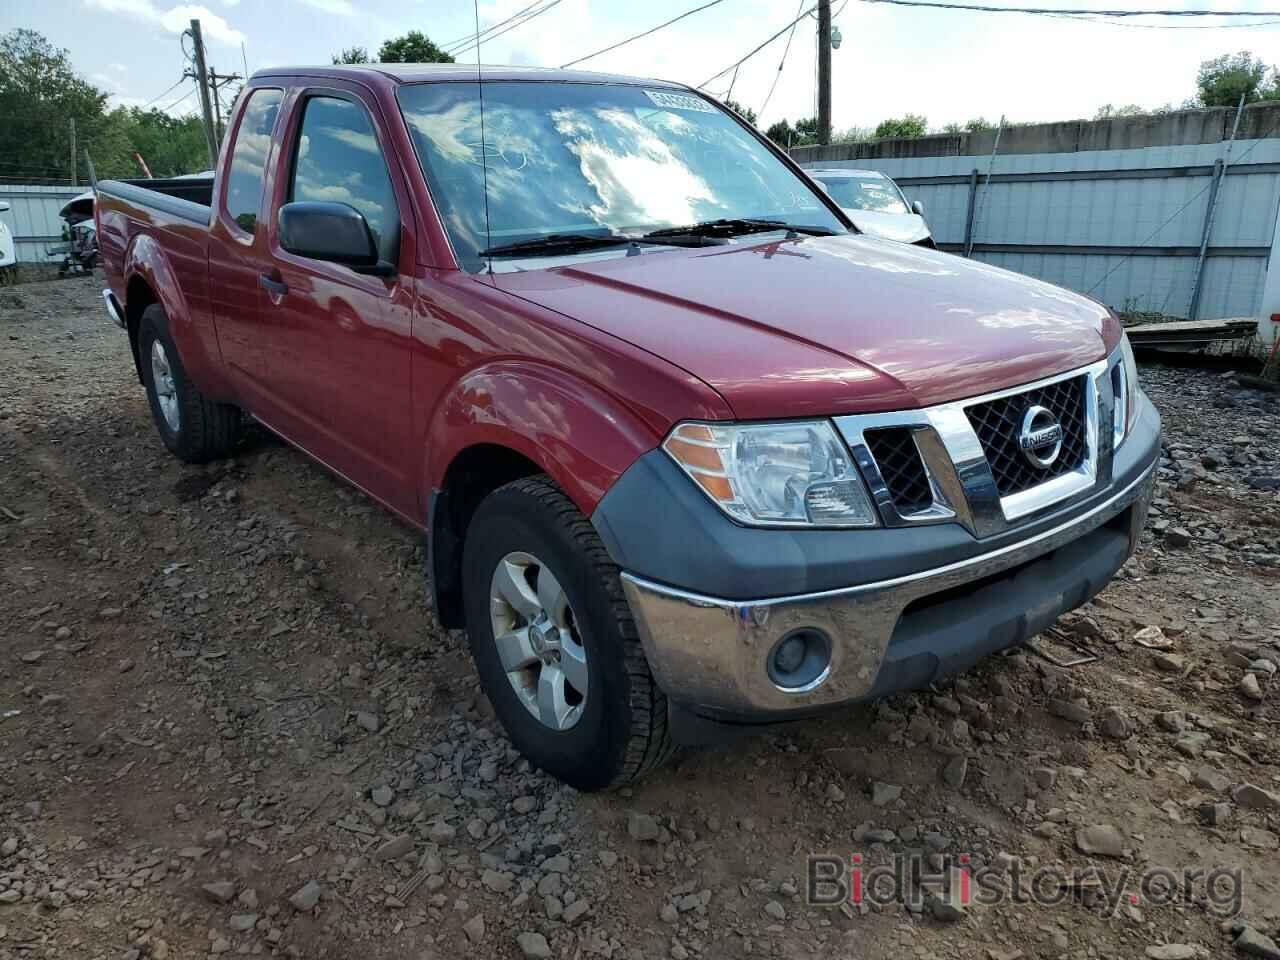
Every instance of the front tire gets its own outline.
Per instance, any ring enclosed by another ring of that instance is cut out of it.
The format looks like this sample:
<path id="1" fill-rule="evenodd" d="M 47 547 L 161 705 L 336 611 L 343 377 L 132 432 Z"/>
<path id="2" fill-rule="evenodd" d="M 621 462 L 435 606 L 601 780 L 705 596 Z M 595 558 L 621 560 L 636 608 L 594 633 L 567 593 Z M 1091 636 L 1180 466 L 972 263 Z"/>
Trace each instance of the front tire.
<path id="1" fill-rule="evenodd" d="M 664 763 L 674 751 L 667 727 L 667 700 L 652 678 L 615 566 L 589 521 L 546 477 L 529 477 L 501 487 L 482 502 L 468 527 L 463 558 L 463 591 L 471 652 L 483 687 L 513 743 L 530 762 L 577 789 L 591 791 L 629 784 Z"/>
<path id="2" fill-rule="evenodd" d="M 167 449 L 184 462 L 197 464 L 225 458 L 234 450 L 240 434 L 241 414 L 237 407 L 208 400 L 189 380 L 168 330 L 167 316 L 160 304 L 152 304 L 142 314 L 138 335 L 139 360 L 154 423 Z"/>

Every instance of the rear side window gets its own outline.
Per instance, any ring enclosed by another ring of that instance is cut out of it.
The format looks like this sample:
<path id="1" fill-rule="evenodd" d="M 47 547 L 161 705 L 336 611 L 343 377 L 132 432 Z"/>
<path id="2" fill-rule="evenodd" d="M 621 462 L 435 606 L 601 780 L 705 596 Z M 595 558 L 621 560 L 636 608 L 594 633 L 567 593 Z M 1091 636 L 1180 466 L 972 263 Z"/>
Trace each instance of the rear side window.
<path id="1" fill-rule="evenodd" d="M 254 233 L 262 198 L 265 166 L 270 148 L 272 132 L 282 97 L 282 91 L 277 89 L 258 89 L 251 93 L 238 130 L 227 175 L 226 209 L 231 218 L 246 232 Z"/>
<path id="2" fill-rule="evenodd" d="M 363 107 L 351 101 L 334 97 L 317 96 L 307 100 L 300 131 L 290 192 L 290 201 L 328 201 L 348 204 L 365 216 L 376 241 L 381 259 L 393 263 L 397 262 L 400 222 L 397 204 L 385 161 L 368 114 Z"/>

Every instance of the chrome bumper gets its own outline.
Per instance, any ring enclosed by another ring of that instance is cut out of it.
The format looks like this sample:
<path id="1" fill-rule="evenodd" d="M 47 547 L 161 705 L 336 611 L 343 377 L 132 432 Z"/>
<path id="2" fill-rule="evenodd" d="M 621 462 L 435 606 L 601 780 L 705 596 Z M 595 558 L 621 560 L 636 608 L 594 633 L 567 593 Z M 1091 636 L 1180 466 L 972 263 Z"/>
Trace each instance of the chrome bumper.
<path id="1" fill-rule="evenodd" d="M 1098 530 L 1132 506 L 1125 557 L 1132 553 L 1152 496 L 1157 458 L 1138 478 L 1087 512 L 1017 543 L 956 563 L 893 579 L 819 593 L 740 602 L 698 595 L 623 573 L 623 587 L 637 624 L 651 670 L 661 688 L 679 704 L 734 716 L 761 717 L 800 713 L 885 692 L 877 680 L 904 611 L 914 601 L 1021 567 Z M 789 692 L 773 684 L 766 662 L 777 641 L 800 628 L 822 630 L 832 641 L 831 663 L 823 681 L 805 692 Z M 1036 633 L 1063 611 L 1063 594 L 1047 591 L 1026 614 L 1022 625 Z"/>
<path id="2" fill-rule="evenodd" d="M 126 328 L 124 313 L 113 292 L 109 289 L 104 289 L 101 294 L 103 298 L 107 311 L 111 319 L 116 325 L 122 329 Z"/>

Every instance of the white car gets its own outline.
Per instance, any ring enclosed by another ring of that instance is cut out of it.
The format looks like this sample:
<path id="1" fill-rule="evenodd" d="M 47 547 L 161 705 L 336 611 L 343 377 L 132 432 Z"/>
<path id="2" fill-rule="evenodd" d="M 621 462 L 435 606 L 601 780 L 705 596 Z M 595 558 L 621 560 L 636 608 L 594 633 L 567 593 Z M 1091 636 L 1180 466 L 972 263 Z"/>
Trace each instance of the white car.
<path id="1" fill-rule="evenodd" d="M 807 169 L 806 173 L 821 185 L 842 209 L 860 231 L 875 236 L 904 243 L 934 246 L 929 227 L 923 216 L 924 208 L 919 200 L 909 204 L 899 187 L 891 178 L 876 170 L 836 169 Z"/>
<path id="2" fill-rule="evenodd" d="M 0 268 L 12 266 L 16 263 L 16 251 L 13 237 L 6 223 L 0 218 Z M 10 204 L 6 201 L 0 201 L 0 213 L 10 210 Z"/>

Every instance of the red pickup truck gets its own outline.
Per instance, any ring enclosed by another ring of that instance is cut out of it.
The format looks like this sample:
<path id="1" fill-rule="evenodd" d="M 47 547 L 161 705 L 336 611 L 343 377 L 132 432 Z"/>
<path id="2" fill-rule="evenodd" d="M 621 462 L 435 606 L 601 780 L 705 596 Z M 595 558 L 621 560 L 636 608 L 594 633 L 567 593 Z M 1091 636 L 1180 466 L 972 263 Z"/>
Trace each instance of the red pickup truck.
<path id="1" fill-rule="evenodd" d="M 534 763 L 583 790 L 625 783 L 657 766 L 676 745 L 924 685 L 1029 638 L 1098 592 L 1132 553 L 1147 512 L 1159 450 L 1160 418 L 1140 389 L 1131 351 L 1115 314 L 1090 298 L 954 256 L 860 236 L 825 192 L 747 123 L 694 89 L 665 82 L 565 71 L 474 67 L 374 65 L 259 71 L 239 97 L 213 178 L 100 182 L 96 214 L 108 312 L 127 333 L 160 437 L 177 457 L 193 463 L 231 455 L 244 415 L 252 416 L 425 533 L 435 611 L 446 626 L 467 628 L 480 682 L 516 746 Z"/>

